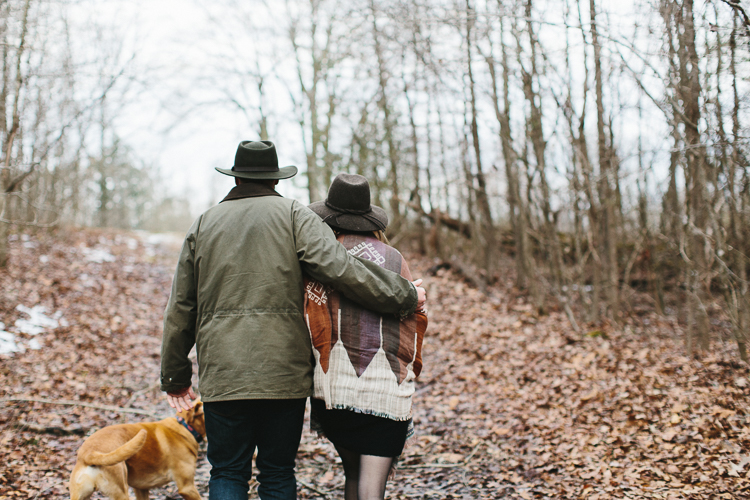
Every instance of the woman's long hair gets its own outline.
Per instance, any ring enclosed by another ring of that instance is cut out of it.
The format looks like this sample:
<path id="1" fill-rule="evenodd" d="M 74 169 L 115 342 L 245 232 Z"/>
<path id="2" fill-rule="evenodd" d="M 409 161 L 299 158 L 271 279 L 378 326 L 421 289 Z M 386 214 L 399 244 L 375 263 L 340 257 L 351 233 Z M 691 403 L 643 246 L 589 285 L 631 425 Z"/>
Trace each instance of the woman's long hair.
<path id="1" fill-rule="evenodd" d="M 374 237 L 379 241 L 387 245 L 391 245 L 390 244 L 386 236 L 384 231 L 380 230 L 368 232 L 360 232 L 350 231 L 332 227 L 332 229 L 337 236 L 341 234 L 364 235 L 370 235 Z"/>

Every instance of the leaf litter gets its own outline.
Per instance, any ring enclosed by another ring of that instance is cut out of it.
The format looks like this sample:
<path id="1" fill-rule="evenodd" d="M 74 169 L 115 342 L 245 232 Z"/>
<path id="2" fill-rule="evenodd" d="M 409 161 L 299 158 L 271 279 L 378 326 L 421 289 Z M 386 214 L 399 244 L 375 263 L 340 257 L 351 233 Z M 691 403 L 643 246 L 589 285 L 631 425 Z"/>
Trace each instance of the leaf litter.
<path id="1" fill-rule="evenodd" d="M 750 497 L 750 432 L 748 428 L 748 368 L 737 362 L 730 348 L 720 343 L 701 359 L 685 356 L 680 324 L 673 318 L 654 315 L 629 317 L 616 327 L 606 325 L 586 334 L 576 334 L 560 310 L 541 317 L 510 284 L 500 283 L 484 295 L 448 269 L 427 272 L 436 263 L 424 258 L 410 257 L 411 266 L 428 287 L 430 324 L 424 344 L 424 365 L 414 400 L 416 435 L 401 458 L 396 477 L 387 485 L 389 499 L 614 498 L 694 499 Z M 173 239 L 106 230 L 82 230 L 34 234 L 11 243 L 11 266 L 0 275 L 0 320 L 7 326 L 28 318 L 19 304 L 58 322 L 57 327 L 48 322 L 35 336 L 14 328 L 14 340 L 23 345 L 35 338 L 41 349 L 0 353 L 0 500 L 19 498 L 68 499 L 66 483 L 83 437 L 106 425 L 163 418 L 172 413 L 158 387 L 161 322 L 178 250 Z M 299 498 L 342 498 L 344 473 L 332 446 L 305 429 L 297 463 Z M 202 451 L 196 476 L 200 493 L 207 499 L 208 464 Z M 154 417 L 74 405 L 52 405 L 39 399 L 139 410 Z M 173 484 L 150 492 L 157 499 L 180 498 Z M 82 258 L 81 248 L 92 248 L 113 258 Z M 257 482 L 251 481 L 251 498 L 257 498 Z"/>

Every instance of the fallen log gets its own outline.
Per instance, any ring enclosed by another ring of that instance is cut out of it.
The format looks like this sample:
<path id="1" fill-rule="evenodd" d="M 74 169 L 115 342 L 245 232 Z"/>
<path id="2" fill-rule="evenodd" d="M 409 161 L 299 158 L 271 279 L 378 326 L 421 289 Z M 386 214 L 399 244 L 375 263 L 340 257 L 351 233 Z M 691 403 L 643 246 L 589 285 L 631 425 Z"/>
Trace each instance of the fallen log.
<path id="1" fill-rule="evenodd" d="M 429 212 L 425 212 L 421 206 L 413 202 L 406 202 L 407 206 L 421 215 L 430 219 L 435 223 L 439 223 L 444 226 L 464 236 L 468 239 L 471 239 L 471 226 L 440 211 L 434 209 Z"/>
<path id="2" fill-rule="evenodd" d="M 476 288 L 486 295 L 487 289 L 487 280 L 469 266 L 454 256 L 450 261 L 451 267 L 468 281 Z"/>
<path id="3" fill-rule="evenodd" d="M 28 422 L 21 420 L 14 426 L 22 431 L 29 431 L 39 433 L 53 434 L 58 436 L 69 435 L 85 435 L 91 427 L 84 427 L 79 424 L 75 424 L 67 427 L 59 425 L 44 426 Z"/>

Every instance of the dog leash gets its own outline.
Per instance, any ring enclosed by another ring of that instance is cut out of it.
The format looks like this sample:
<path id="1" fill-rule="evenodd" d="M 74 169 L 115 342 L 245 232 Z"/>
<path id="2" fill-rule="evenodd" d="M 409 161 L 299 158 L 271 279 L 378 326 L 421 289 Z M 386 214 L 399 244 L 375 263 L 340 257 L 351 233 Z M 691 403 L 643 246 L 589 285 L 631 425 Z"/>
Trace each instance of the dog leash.
<path id="1" fill-rule="evenodd" d="M 198 443 L 202 443 L 203 437 L 191 426 L 185 421 L 182 417 L 176 416 L 176 420 L 191 433 Z"/>

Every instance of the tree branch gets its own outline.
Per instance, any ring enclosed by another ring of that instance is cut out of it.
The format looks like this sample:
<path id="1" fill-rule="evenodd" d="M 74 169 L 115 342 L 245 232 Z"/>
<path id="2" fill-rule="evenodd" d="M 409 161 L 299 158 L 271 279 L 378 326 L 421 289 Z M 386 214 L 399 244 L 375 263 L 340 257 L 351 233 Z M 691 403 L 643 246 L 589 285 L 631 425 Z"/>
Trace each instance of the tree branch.
<path id="1" fill-rule="evenodd" d="M 741 5 L 739 0 L 734 1 L 730 0 L 720 0 L 725 3 L 735 10 L 739 14 L 741 15 L 745 29 L 745 36 L 750 37 L 750 17 Z"/>
<path id="2" fill-rule="evenodd" d="M 38 402 L 38 403 L 58 405 L 77 406 L 121 413 L 126 413 L 150 416 L 150 417 L 159 418 L 159 416 L 151 412 L 142 410 L 105 405 L 98 405 L 84 402 L 60 400 L 52 400 L 40 398 L 5 398 L 0 399 L 0 403 Z"/>
<path id="3" fill-rule="evenodd" d="M 13 179 L 9 182 L 5 189 L 5 193 L 12 193 L 21 183 L 27 177 L 33 172 L 38 163 L 32 163 L 26 171 L 18 175 Z"/>

